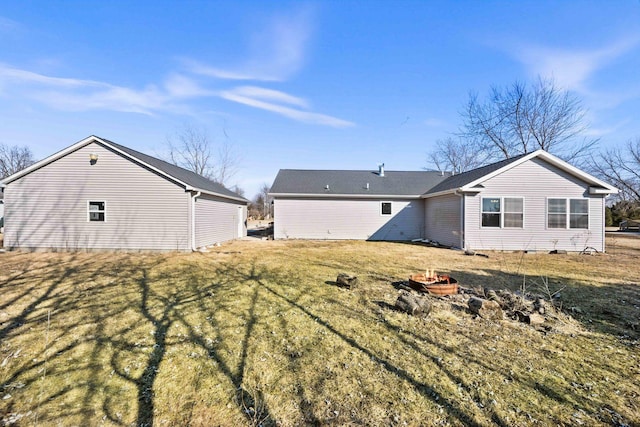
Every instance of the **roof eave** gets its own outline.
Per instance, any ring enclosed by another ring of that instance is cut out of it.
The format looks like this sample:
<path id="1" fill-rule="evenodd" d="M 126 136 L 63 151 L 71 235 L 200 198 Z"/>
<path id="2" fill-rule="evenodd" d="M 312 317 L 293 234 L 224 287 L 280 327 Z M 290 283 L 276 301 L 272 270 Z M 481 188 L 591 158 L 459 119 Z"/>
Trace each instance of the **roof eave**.
<path id="1" fill-rule="evenodd" d="M 451 194 L 470 193 L 478 193 L 483 190 L 478 188 L 473 188 L 457 187 L 459 188 L 454 188 L 433 193 L 427 193 L 420 196 L 423 198 L 428 198 L 445 195 Z"/>
<path id="2" fill-rule="evenodd" d="M 312 198 L 350 198 L 373 199 L 420 199 L 422 196 L 418 194 L 406 195 L 402 195 L 394 194 L 396 195 L 382 194 L 352 194 L 330 193 L 268 193 L 268 195 L 274 198 L 283 197 L 293 198 L 297 197 Z"/>
<path id="3" fill-rule="evenodd" d="M 589 187 L 589 194 L 596 195 L 605 195 L 616 194 L 620 191 L 619 190 L 615 188 L 612 189 L 599 187 Z"/>
<path id="4" fill-rule="evenodd" d="M 219 193 L 208 190 L 187 186 L 185 190 L 186 191 L 193 191 L 222 198 L 238 201 L 247 204 L 251 203 L 250 202 L 249 200 L 240 196 L 236 197 L 229 195 Z"/>

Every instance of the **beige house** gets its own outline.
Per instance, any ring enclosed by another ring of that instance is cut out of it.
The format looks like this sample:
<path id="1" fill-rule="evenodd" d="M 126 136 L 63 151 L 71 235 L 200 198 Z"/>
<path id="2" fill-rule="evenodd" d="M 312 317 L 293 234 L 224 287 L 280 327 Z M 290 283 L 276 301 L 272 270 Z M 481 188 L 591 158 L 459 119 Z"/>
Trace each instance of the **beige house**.
<path id="1" fill-rule="evenodd" d="M 248 200 L 218 184 L 192 172 L 102 138 L 91 136 L 63 150 L 0 182 L 4 189 L 5 215 L 4 245 L 6 249 L 39 250 L 134 250 L 187 251 L 245 236 Z"/>
<path id="2" fill-rule="evenodd" d="M 615 188 L 558 158 L 544 151 L 538 150 L 457 175 L 449 175 L 426 171 L 402 172 L 326 170 L 280 170 L 271 189 L 271 195 L 274 199 L 274 235 L 276 239 L 332 239 L 399 240 L 428 239 L 445 245 L 471 250 L 487 249 L 500 250 L 546 251 L 555 250 L 581 251 L 588 247 L 604 252 L 604 213 L 606 196 L 618 192 Z"/>

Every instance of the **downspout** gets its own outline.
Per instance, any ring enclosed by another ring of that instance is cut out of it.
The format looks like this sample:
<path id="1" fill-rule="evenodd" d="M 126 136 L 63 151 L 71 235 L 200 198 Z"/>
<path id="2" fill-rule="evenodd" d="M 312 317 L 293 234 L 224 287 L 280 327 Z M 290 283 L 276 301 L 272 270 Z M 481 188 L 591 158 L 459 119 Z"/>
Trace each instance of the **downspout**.
<path id="1" fill-rule="evenodd" d="M 602 240 L 602 252 L 606 254 L 606 202 L 607 196 L 606 194 L 603 198 L 602 205 L 602 218 L 603 224 L 601 236 Z"/>
<path id="2" fill-rule="evenodd" d="M 462 250 L 466 250 L 465 246 L 465 241 L 464 236 L 465 232 L 464 225 L 465 224 L 464 217 L 464 194 L 459 192 L 457 189 L 454 194 L 460 197 L 460 247 Z"/>
<path id="3" fill-rule="evenodd" d="M 197 197 L 201 196 L 201 191 L 199 191 L 194 194 L 192 191 L 191 204 L 191 248 L 193 252 L 197 251 L 196 244 L 195 221 L 196 217 L 195 210 L 195 202 Z"/>

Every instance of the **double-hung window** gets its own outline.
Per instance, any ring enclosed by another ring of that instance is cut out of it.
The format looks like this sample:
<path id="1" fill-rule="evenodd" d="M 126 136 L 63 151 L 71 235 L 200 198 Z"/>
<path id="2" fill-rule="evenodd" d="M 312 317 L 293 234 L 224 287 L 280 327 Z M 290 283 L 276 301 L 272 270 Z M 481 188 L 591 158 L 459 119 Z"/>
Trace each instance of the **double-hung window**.
<path id="1" fill-rule="evenodd" d="M 588 199 L 576 199 L 550 198 L 547 201 L 547 227 L 551 229 L 588 229 L 589 219 L 589 206 Z"/>
<path id="2" fill-rule="evenodd" d="M 88 221 L 93 222 L 106 222 L 106 202 L 102 201 L 88 201 Z"/>
<path id="3" fill-rule="evenodd" d="M 482 199 L 482 227 L 507 228 L 523 228 L 524 222 L 524 199 L 519 197 L 488 197 Z"/>

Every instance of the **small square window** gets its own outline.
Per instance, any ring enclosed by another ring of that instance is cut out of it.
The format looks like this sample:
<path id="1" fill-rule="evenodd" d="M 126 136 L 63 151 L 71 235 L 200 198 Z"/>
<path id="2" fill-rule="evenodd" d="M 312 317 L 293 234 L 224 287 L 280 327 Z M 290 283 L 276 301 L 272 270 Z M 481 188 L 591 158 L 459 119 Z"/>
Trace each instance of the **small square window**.
<path id="1" fill-rule="evenodd" d="M 391 202 L 382 202 L 381 205 L 381 214 L 384 215 L 391 215 L 392 213 L 392 206 Z"/>
<path id="2" fill-rule="evenodd" d="M 106 203 L 101 201 L 88 201 L 88 220 L 92 222 L 104 222 L 105 220 L 106 209 L 105 207 Z"/>

